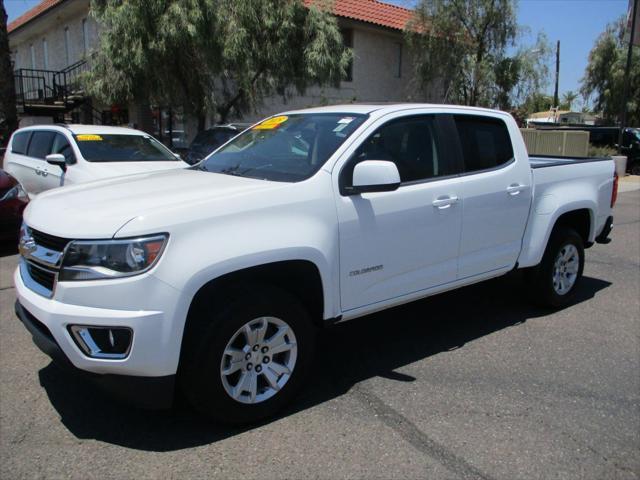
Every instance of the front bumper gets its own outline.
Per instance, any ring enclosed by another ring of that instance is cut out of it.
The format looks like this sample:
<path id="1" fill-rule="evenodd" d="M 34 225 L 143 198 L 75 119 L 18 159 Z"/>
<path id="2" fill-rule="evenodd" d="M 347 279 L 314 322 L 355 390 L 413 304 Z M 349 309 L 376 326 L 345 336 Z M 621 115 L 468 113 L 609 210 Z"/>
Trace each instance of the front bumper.
<path id="1" fill-rule="evenodd" d="M 156 377 L 149 377 L 107 374 L 95 374 L 76 368 L 60 347 L 47 327 L 37 319 L 16 300 L 15 307 L 15 312 L 32 336 L 34 343 L 58 365 L 77 374 L 83 376 L 116 397 L 140 407 L 155 409 L 170 408 L 173 402 L 175 381 L 175 375 L 171 375 Z"/>
<path id="2" fill-rule="evenodd" d="M 180 291 L 159 280 L 149 273 L 127 278 L 101 281 L 58 282 L 50 298 L 29 288 L 32 278 L 18 268 L 13 276 L 17 296 L 16 313 L 32 335 L 37 346 L 57 363 L 88 377 L 96 383 L 140 406 L 158 408 L 171 406 L 174 390 L 174 381 L 178 366 L 185 315 L 183 305 L 187 302 Z M 126 328 L 133 332 L 130 349 L 126 358 L 118 359 L 92 357 L 79 347 L 69 330 L 72 325 L 95 327 Z"/>
<path id="3" fill-rule="evenodd" d="M 184 320 L 180 321 L 181 315 L 177 310 L 183 299 L 179 291 L 149 274 L 115 280 L 57 283 L 53 297 L 49 298 L 33 290 L 23 279 L 23 274 L 18 267 L 14 275 L 17 298 L 21 305 L 49 330 L 55 341 L 74 367 L 94 373 L 155 377 L 175 374 L 178 366 Z M 69 331 L 70 325 L 82 325 L 100 327 L 121 327 L 133 330 L 133 339 L 129 355 L 123 359 L 105 359 L 88 357 L 77 345 Z"/>

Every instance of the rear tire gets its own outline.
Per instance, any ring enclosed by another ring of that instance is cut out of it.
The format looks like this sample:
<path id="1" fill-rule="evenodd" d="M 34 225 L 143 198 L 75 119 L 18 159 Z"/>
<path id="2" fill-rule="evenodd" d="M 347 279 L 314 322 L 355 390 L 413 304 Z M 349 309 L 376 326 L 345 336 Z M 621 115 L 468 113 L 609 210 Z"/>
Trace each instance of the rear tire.
<path id="1" fill-rule="evenodd" d="M 573 229 L 566 227 L 557 227 L 552 233 L 541 262 L 532 272 L 531 278 L 532 282 L 534 299 L 540 305 L 553 308 L 561 308 L 570 304 L 582 277 L 584 266 L 584 245 L 581 236 Z"/>
<path id="2" fill-rule="evenodd" d="M 197 411 L 218 422 L 230 424 L 251 423 L 272 416 L 292 399 L 301 386 L 311 367 L 315 346 L 315 328 L 307 312 L 300 302 L 286 291 L 263 285 L 254 285 L 235 290 L 223 299 L 210 297 L 201 300 L 190 314 L 189 322 L 196 322 L 183 343 L 184 353 L 181 368 L 181 387 L 186 398 Z"/>

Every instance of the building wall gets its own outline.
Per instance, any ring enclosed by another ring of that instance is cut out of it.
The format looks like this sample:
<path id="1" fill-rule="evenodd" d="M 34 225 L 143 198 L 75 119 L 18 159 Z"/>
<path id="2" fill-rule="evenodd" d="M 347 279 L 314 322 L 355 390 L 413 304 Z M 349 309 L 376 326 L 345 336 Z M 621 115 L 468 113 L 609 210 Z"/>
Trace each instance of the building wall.
<path id="1" fill-rule="evenodd" d="M 243 120 L 250 121 L 286 110 L 322 105 L 357 102 L 441 102 L 436 87 L 425 93 L 416 88 L 413 72 L 413 64 L 401 32 L 340 19 L 341 28 L 353 29 L 353 70 L 352 81 L 343 81 L 339 89 L 328 87 L 311 87 L 302 95 L 293 95 L 287 99 L 277 96 L 266 99 L 257 112 L 248 114 Z"/>
<path id="2" fill-rule="evenodd" d="M 10 48 L 13 55 L 15 68 L 32 68 L 31 55 L 31 45 L 35 51 L 35 69 L 45 69 L 44 41 L 46 41 L 48 54 L 48 70 L 60 70 L 84 58 L 87 52 L 97 45 L 98 35 L 98 27 L 95 21 L 89 14 L 89 0 L 73 0 L 53 9 L 19 29 L 9 35 Z M 83 20 L 86 20 L 87 32 L 87 41 L 86 50 L 83 31 Z M 65 42 L 65 29 L 68 29 L 68 42 Z M 67 60 L 67 49 L 65 43 L 67 43 L 69 55 Z"/>
<path id="3" fill-rule="evenodd" d="M 351 30 L 354 56 L 352 81 L 343 81 L 340 88 L 322 87 L 311 87 L 302 96 L 293 91 L 285 98 L 278 96 L 269 97 L 253 112 L 247 114 L 241 121 L 253 121 L 286 110 L 339 103 L 366 102 L 438 101 L 435 89 L 426 95 L 415 90 L 412 78 L 412 64 L 401 32 L 360 22 L 339 18 L 340 28 Z M 89 0 L 74 0 L 66 2 L 27 24 L 9 35 L 10 47 L 14 56 L 15 68 L 31 68 L 31 46 L 33 45 L 36 69 L 45 69 L 43 39 L 47 42 L 48 70 L 60 70 L 85 57 L 90 51 L 98 46 L 99 27 L 89 13 Z M 143 129 L 149 126 L 148 107 L 139 105 L 129 105 L 129 123 Z M 186 142 L 195 137 L 197 121 L 187 117 L 183 125 L 176 125 L 176 129 L 184 130 L 187 135 Z M 87 26 L 87 46 L 83 32 L 83 19 Z M 210 117 L 208 124 L 213 124 L 215 119 Z M 68 43 L 64 40 L 68 28 Z M 67 62 L 67 46 L 69 51 L 69 57 Z M 104 106 L 93 104 L 100 109 Z"/>

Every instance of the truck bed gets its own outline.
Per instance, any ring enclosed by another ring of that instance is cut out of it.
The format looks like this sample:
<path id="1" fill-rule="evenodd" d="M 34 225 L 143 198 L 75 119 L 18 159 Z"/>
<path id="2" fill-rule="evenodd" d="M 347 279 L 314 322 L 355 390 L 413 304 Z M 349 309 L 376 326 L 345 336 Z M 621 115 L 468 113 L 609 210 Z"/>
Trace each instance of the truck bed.
<path id="1" fill-rule="evenodd" d="M 604 161 L 611 161 L 611 157 L 559 157 L 543 155 L 533 155 L 529 157 L 530 166 L 534 169 L 550 167 L 583 163 L 599 162 Z"/>

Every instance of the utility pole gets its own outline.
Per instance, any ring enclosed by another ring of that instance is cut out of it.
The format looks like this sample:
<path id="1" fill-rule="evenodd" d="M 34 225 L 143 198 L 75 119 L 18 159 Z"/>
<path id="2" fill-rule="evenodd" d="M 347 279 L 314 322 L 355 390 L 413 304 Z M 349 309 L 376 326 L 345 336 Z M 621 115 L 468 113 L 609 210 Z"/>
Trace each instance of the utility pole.
<path id="1" fill-rule="evenodd" d="M 620 154 L 622 150 L 623 136 L 624 129 L 626 128 L 628 105 L 628 99 L 630 78 L 630 70 L 632 58 L 634 38 L 634 33 L 635 29 L 638 4 L 638 0 L 634 0 L 632 12 L 632 21 L 625 70 L 623 94 L 622 99 L 622 103 L 620 129 L 618 139 L 618 153 Z"/>
<path id="2" fill-rule="evenodd" d="M 555 78 L 554 101 L 553 106 L 557 109 L 559 106 L 559 99 L 558 95 L 559 83 L 560 56 L 560 42 L 558 39 L 557 43 L 556 54 L 556 65 Z"/>

